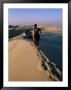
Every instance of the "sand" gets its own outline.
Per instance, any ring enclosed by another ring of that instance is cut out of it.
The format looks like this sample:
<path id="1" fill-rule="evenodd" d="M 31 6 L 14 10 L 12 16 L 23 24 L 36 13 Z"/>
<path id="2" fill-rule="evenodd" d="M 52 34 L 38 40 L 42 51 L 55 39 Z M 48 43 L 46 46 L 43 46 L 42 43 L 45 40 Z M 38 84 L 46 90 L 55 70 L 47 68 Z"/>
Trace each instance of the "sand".
<path id="1" fill-rule="evenodd" d="M 40 57 L 37 55 L 37 51 L 34 46 L 31 45 L 31 43 L 23 39 L 16 39 L 9 41 L 9 81 L 48 81 L 49 79 L 49 75 L 47 71 L 45 71 L 41 65 L 41 61 L 42 61 Z"/>
<path id="2" fill-rule="evenodd" d="M 63 27 L 61 26 L 47 26 L 43 27 L 44 31 L 54 32 L 58 31 L 62 31 Z"/>

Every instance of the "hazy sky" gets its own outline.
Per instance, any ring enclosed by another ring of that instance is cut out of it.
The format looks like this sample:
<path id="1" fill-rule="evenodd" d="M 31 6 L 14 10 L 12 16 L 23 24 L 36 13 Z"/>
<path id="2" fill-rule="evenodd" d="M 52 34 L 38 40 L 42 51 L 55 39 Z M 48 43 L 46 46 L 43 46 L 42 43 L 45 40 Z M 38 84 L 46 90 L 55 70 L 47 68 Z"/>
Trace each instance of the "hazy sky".
<path id="1" fill-rule="evenodd" d="M 42 9 L 44 8 L 40 9 L 20 9 L 16 8 L 18 9 L 9 9 L 8 12 L 8 18 L 9 24 L 16 25 L 26 25 L 35 24 L 36 23 L 40 25 L 41 24 L 57 25 L 62 25 L 62 9 Z"/>

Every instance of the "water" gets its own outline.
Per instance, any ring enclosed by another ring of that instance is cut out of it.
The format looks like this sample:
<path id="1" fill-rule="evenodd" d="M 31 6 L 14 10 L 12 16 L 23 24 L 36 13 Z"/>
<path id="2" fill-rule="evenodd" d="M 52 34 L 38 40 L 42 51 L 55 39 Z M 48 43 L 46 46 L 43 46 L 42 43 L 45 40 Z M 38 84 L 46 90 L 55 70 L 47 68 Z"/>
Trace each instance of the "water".
<path id="1" fill-rule="evenodd" d="M 55 63 L 56 63 L 57 67 L 61 69 L 62 71 L 62 32 L 55 32 L 53 33 L 49 32 L 45 32 L 41 34 L 40 45 L 40 47 L 44 53 L 49 59 L 51 61 Z"/>

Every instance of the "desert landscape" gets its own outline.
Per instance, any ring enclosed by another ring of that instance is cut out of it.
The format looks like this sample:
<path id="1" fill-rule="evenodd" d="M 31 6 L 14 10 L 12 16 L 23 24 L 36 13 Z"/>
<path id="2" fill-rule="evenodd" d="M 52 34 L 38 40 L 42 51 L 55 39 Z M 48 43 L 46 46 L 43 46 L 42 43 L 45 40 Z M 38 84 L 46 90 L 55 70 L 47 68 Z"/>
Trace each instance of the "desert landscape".
<path id="1" fill-rule="evenodd" d="M 45 71 L 41 66 L 41 58 L 37 56 L 37 49 L 36 51 L 35 47 L 31 46 L 30 43 L 25 40 L 20 39 L 16 39 L 14 40 L 9 42 L 9 80 L 12 81 L 45 81 L 49 80 L 49 76 L 48 72 Z"/>
<path id="2" fill-rule="evenodd" d="M 62 19 L 62 9 L 60 8 L 55 9 L 53 8 L 26 8 L 28 9 L 24 8 L 20 9 L 21 8 L 13 8 L 8 10 L 8 36 L 9 40 L 8 54 L 9 59 L 8 60 L 9 64 L 8 62 L 9 67 L 8 71 L 9 76 L 8 80 L 11 81 L 62 81 L 62 71 L 63 73 L 62 64 L 62 31 L 63 29 L 62 24 L 63 26 Z M 40 38 L 38 39 L 41 39 L 37 42 L 39 42 L 39 49 L 36 49 L 33 42 L 33 38 L 32 34 L 34 28 L 35 31 L 34 25 L 37 25 L 36 32 L 38 27 L 40 31 L 42 32 L 38 34 Z"/>
<path id="3" fill-rule="evenodd" d="M 50 74 L 51 70 L 48 72 L 49 71 L 44 69 L 45 65 L 46 64 L 42 63 L 42 55 L 41 58 L 38 54 L 38 52 L 34 45 L 32 41 L 25 38 L 23 38 L 23 34 L 22 34 L 25 29 L 22 28 L 23 26 L 21 28 L 17 29 L 18 27 L 14 29 L 10 30 L 9 31 L 9 81 L 51 81 L 58 80 L 56 81 L 60 80 L 56 77 L 57 76 L 53 77 L 54 75 L 52 77 L 54 78 L 50 78 Z M 45 29 L 47 30 L 41 28 L 42 30 L 42 35 L 45 31 L 48 32 L 48 29 Z M 52 27 L 49 28 L 53 31 L 56 27 L 55 25 L 53 29 L 52 28 Z M 26 28 L 30 30 L 32 29 L 32 27 L 29 29 L 28 27 Z M 42 64 L 44 64 L 44 67 L 42 67 Z M 59 29 L 58 27 L 57 32 Z M 46 68 L 48 66 L 47 64 Z M 46 58 L 48 58 L 47 56 Z"/>
<path id="4" fill-rule="evenodd" d="M 56 26 L 48 25 L 46 26 L 45 26 L 42 28 L 46 31 L 53 32 L 58 31 L 62 31 L 62 26 Z"/>

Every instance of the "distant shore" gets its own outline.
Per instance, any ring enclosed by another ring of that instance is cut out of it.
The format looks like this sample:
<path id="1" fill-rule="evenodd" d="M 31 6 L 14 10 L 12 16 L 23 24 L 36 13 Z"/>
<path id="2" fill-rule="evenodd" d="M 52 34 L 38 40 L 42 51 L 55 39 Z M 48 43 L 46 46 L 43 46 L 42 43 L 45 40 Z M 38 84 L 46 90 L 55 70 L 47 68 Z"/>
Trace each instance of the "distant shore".
<path id="1" fill-rule="evenodd" d="M 45 26 L 43 27 L 44 31 L 52 32 L 61 31 L 62 31 L 62 26 L 57 26 L 53 25 L 55 26 L 49 25 L 47 26 Z"/>

